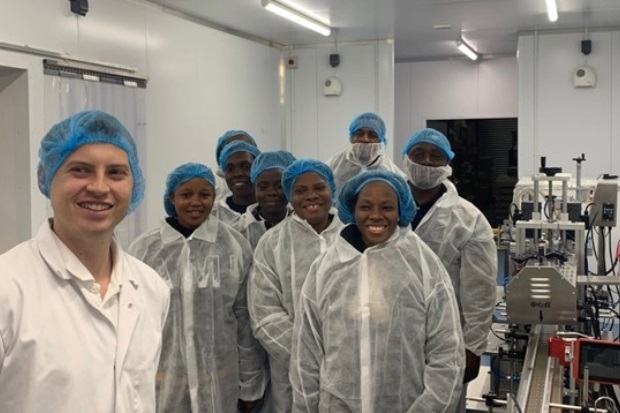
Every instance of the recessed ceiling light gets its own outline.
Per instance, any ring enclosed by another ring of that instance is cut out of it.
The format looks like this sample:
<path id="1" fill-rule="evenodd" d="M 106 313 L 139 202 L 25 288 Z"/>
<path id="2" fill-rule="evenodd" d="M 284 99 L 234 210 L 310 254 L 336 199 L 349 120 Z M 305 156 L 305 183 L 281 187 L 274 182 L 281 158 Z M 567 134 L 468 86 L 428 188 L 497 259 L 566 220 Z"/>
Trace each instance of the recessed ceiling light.
<path id="1" fill-rule="evenodd" d="M 438 24 L 433 26 L 433 28 L 437 30 L 446 30 L 451 29 L 451 25 L 447 24 Z"/>

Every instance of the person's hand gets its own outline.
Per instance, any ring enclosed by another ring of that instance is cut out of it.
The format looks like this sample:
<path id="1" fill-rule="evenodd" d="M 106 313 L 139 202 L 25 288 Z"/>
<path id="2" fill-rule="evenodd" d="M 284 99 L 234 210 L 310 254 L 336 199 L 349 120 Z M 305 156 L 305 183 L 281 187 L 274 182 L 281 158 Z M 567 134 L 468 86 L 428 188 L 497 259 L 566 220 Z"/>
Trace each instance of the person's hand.
<path id="1" fill-rule="evenodd" d="M 248 413 L 252 412 L 257 405 L 259 401 L 260 400 L 249 401 L 239 400 L 238 403 L 238 411 L 241 413 Z"/>
<path id="2" fill-rule="evenodd" d="M 468 350 L 466 350 L 466 362 L 464 378 L 463 383 L 468 383 L 473 380 L 478 376 L 480 367 L 480 356 L 475 355 L 475 354 Z"/>

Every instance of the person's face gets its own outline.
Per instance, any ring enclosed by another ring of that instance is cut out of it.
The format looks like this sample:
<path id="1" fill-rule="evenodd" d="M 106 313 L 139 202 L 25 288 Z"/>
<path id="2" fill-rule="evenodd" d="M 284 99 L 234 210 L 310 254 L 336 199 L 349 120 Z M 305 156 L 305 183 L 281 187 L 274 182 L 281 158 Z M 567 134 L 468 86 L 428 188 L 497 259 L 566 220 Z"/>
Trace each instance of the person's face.
<path id="1" fill-rule="evenodd" d="M 355 131 L 352 138 L 352 143 L 379 143 L 380 139 L 376 132 L 371 129 L 367 128 L 360 128 Z"/>
<path id="2" fill-rule="evenodd" d="M 319 233 L 323 231 L 329 224 L 329 213 L 332 203 L 331 192 L 328 184 L 324 178 L 319 174 L 315 172 L 307 172 L 297 177 L 292 187 L 291 202 L 292 206 L 299 217 L 305 220 Z"/>
<path id="3" fill-rule="evenodd" d="M 251 196 L 254 192 L 254 187 L 250 180 L 250 176 L 251 166 L 254 160 L 254 156 L 247 152 L 235 152 L 229 156 L 226 163 L 225 178 L 228 187 L 234 195 L 242 197 Z"/>
<path id="4" fill-rule="evenodd" d="M 81 146 L 69 156 L 57 171 L 51 183 L 50 198 L 54 215 L 53 230 L 67 244 L 77 244 L 90 237 L 107 236 L 111 237 L 116 226 L 128 213 L 132 195 L 133 181 L 127 153 L 115 145 L 102 143 L 94 143 Z"/>
<path id="5" fill-rule="evenodd" d="M 196 177 L 180 185 L 169 198 L 175 209 L 179 223 L 186 228 L 194 229 L 201 225 L 208 217 L 211 213 L 215 197 L 215 191 L 211 184 L 206 180 L 202 178 Z"/>
<path id="6" fill-rule="evenodd" d="M 420 165 L 435 167 L 445 166 L 449 163 L 446 155 L 442 149 L 430 143 L 422 142 L 413 146 L 408 153 L 408 156 L 411 161 Z"/>
<path id="7" fill-rule="evenodd" d="M 384 182 L 377 181 L 368 183 L 359 193 L 355 206 L 355 219 L 356 225 L 360 232 L 364 243 L 368 248 L 384 242 L 393 234 L 397 227 L 399 218 L 398 199 L 397 195 L 391 187 Z"/>
<path id="8" fill-rule="evenodd" d="M 287 200 L 283 192 L 281 183 L 282 171 L 279 169 L 268 169 L 260 174 L 256 179 L 255 184 L 256 200 L 258 204 L 265 213 L 273 215 L 275 214 L 280 215 L 286 213 Z"/>

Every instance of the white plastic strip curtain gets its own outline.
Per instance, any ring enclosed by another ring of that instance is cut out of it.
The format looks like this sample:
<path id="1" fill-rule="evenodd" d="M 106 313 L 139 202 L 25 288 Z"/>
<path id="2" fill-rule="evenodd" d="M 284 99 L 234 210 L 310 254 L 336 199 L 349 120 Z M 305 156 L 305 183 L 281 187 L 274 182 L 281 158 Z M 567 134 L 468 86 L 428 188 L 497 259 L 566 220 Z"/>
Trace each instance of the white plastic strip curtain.
<path id="1" fill-rule="evenodd" d="M 146 171 L 146 139 L 145 135 L 146 115 L 145 105 L 146 93 L 146 80 L 139 78 L 131 78 L 88 70 L 84 70 L 74 67 L 64 67 L 44 61 L 45 79 L 45 131 L 56 123 L 80 111 L 90 109 L 103 110 L 117 117 L 134 137 L 137 145 L 139 158 L 142 170 Z M 116 230 L 116 237 L 125 249 L 133 239 L 146 230 L 146 210 L 143 202 L 134 212 L 123 220 Z M 48 203 L 48 216 L 52 215 L 51 207 Z"/>

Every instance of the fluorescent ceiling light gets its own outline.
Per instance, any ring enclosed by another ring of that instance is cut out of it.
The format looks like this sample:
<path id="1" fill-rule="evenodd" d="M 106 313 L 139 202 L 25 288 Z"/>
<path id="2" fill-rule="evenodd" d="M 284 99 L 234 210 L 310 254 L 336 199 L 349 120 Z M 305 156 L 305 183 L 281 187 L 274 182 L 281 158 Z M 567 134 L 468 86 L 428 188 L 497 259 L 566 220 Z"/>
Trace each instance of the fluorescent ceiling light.
<path id="1" fill-rule="evenodd" d="M 557 7 L 556 0 L 545 0 L 547 10 L 548 18 L 550 22 L 556 22 L 558 19 L 558 12 Z"/>
<path id="2" fill-rule="evenodd" d="M 475 51 L 461 39 L 460 39 L 455 42 L 459 51 L 466 55 L 466 56 L 472 60 L 477 60 L 479 56 L 477 52 Z"/>
<path id="3" fill-rule="evenodd" d="M 331 28 L 325 24 L 320 22 L 315 19 L 300 12 L 273 0 L 262 0 L 262 4 L 265 9 L 280 16 L 307 28 L 315 31 L 325 36 L 329 36 L 331 32 Z"/>

